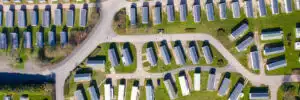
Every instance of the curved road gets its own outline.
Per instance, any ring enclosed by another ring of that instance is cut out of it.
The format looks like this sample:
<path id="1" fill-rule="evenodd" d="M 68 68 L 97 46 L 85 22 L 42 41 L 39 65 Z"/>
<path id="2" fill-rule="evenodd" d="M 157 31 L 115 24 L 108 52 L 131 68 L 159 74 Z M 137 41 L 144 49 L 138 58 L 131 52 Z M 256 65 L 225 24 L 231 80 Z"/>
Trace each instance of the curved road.
<path id="1" fill-rule="evenodd" d="M 120 36 L 114 33 L 112 26 L 113 17 L 116 12 L 120 9 L 124 7 L 129 7 L 131 3 L 124 0 L 109 0 L 101 2 L 101 15 L 100 20 L 93 30 L 82 44 L 76 48 L 74 50 L 68 57 L 61 62 L 53 66 L 53 69 L 49 69 L 41 73 L 55 73 L 56 77 L 56 82 L 55 86 L 56 94 L 56 100 L 64 100 L 64 86 L 65 80 L 69 75 L 72 70 L 80 63 L 96 48 L 98 44 L 106 42 L 131 42 L 136 46 L 138 54 L 141 54 L 142 44 L 151 41 L 158 41 L 165 40 L 169 41 L 180 40 L 209 40 L 210 44 L 219 48 L 215 48 L 228 60 L 229 66 L 225 68 L 223 70 L 235 71 L 240 73 L 250 81 L 255 84 L 260 84 L 269 85 L 271 92 L 271 99 L 276 100 L 277 96 L 277 90 L 282 82 L 287 82 L 294 81 L 287 76 L 273 76 L 257 75 L 250 72 L 242 66 L 236 58 L 217 40 L 211 36 L 206 34 L 167 34 L 158 35 L 160 34 L 154 35 L 136 35 Z M 137 66 L 137 70 L 139 74 L 134 73 L 128 74 L 108 74 L 107 77 L 114 78 L 137 78 L 158 77 L 162 77 L 164 73 L 152 74 L 145 72 L 142 68 L 141 57 L 138 56 L 137 61 L 138 65 Z M 182 69 L 188 69 L 193 67 L 185 67 Z M 179 70 L 179 69 L 174 72 Z"/>

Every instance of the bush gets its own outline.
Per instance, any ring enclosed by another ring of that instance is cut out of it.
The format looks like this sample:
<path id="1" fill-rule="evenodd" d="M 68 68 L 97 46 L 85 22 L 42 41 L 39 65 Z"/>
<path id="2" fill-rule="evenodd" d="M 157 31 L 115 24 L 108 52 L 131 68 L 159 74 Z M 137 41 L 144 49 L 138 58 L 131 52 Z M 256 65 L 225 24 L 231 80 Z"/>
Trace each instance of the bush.
<path id="1" fill-rule="evenodd" d="M 185 28 L 185 32 L 195 32 L 196 28 Z"/>
<path id="2" fill-rule="evenodd" d="M 26 91 L 33 92 L 44 93 L 42 92 L 46 93 L 50 93 L 53 92 L 54 85 L 52 84 L 24 84 L 20 85 L 6 85 L 0 86 L 0 91 L 4 91 L 13 92 L 17 93 Z"/>

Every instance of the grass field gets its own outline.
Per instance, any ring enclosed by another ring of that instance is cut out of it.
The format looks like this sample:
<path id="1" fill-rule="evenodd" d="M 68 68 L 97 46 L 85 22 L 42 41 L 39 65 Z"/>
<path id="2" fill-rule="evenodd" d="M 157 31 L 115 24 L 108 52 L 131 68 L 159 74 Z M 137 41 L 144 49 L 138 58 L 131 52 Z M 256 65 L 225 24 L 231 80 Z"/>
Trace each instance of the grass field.
<path id="1" fill-rule="evenodd" d="M 109 60 L 108 56 L 108 52 L 109 48 L 115 48 L 115 49 L 117 52 L 117 56 L 120 58 L 122 57 L 122 55 L 121 51 L 123 47 L 129 47 L 133 58 L 133 62 L 132 64 L 128 66 L 124 66 L 124 65 L 121 60 L 121 58 L 119 61 L 120 64 L 118 66 L 114 67 L 116 73 L 133 73 L 136 69 L 137 65 L 136 60 L 136 50 L 133 44 L 127 43 L 102 43 L 104 44 L 100 44 L 96 50 L 95 49 L 93 53 L 91 53 L 89 57 L 95 57 L 104 58 L 106 62 L 105 68 L 105 72 L 107 73 L 111 73 L 111 62 Z"/>
<path id="2" fill-rule="evenodd" d="M 172 52 L 174 49 L 174 41 L 171 42 L 172 47 L 169 47 L 169 49 L 171 57 L 171 64 L 167 65 L 165 65 L 162 58 L 160 54 L 159 48 L 160 42 L 149 42 L 143 45 L 143 60 L 145 61 L 143 64 L 146 69 L 148 69 L 148 72 L 152 72 L 155 73 L 159 72 L 163 72 L 178 68 L 183 66 L 181 66 L 176 64 L 175 60 L 175 56 L 173 52 Z M 213 56 L 214 59 L 212 64 L 206 64 L 205 60 L 204 55 L 201 48 L 203 44 L 203 41 L 193 41 L 196 43 L 199 60 L 197 66 L 208 66 L 219 67 L 223 67 L 227 65 L 227 60 L 217 51 L 215 47 L 211 46 L 210 46 Z M 154 48 L 154 51 L 158 59 L 157 65 L 152 67 L 150 67 L 150 63 L 147 61 L 146 54 L 146 49 L 147 47 L 151 47 Z M 186 64 L 184 65 L 193 65 L 188 55 L 189 53 L 188 49 L 188 45 L 183 45 L 185 46 L 182 46 L 184 50 L 186 58 Z M 183 44 L 188 44 L 192 41 L 179 41 Z M 221 63 L 220 64 L 218 60 L 222 60 L 223 62 Z M 186 43 L 183 43 L 184 42 Z"/>
<path id="3" fill-rule="evenodd" d="M 277 99 L 280 100 L 299 100 L 300 98 L 299 89 L 300 91 L 300 84 L 298 83 L 283 83 L 279 89 L 277 95 L 278 96 Z"/>
<path id="4" fill-rule="evenodd" d="M 281 28 L 284 33 L 284 37 L 282 40 L 285 46 L 286 50 L 285 55 L 284 55 L 287 61 L 287 67 L 272 71 L 265 72 L 268 74 L 274 75 L 275 74 L 291 74 L 293 68 L 299 68 L 300 66 L 298 60 L 300 52 L 294 50 L 293 46 L 294 42 L 300 40 L 295 38 L 295 28 L 297 23 L 300 23 L 300 19 L 297 18 L 300 16 L 300 11 L 295 10 L 290 14 L 282 13 L 276 15 L 272 15 L 270 8 L 267 8 L 267 17 L 247 18 L 245 17 L 244 10 L 241 10 L 241 18 L 232 18 L 232 14 L 231 9 L 227 8 L 227 20 L 220 20 L 218 10 L 216 5 L 215 8 L 215 21 L 210 21 L 212 22 L 207 21 L 206 14 L 202 8 L 201 15 L 201 23 L 194 23 L 192 13 L 193 12 L 189 11 L 186 22 L 179 22 L 179 13 L 177 12 L 175 13 L 176 19 L 175 17 L 175 22 L 171 23 L 167 23 L 167 17 L 165 12 L 162 13 L 162 24 L 158 25 L 142 25 L 138 24 L 137 28 L 130 28 L 129 22 L 128 18 L 126 24 L 128 24 L 122 32 L 120 29 L 114 28 L 118 34 L 124 35 L 131 34 L 158 34 L 158 29 L 164 29 L 165 33 L 169 34 L 172 33 L 206 33 L 211 35 L 220 41 L 244 66 L 252 72 L 257 73 L 259 72 L 254 71 L 249 68 L 247 58 L 250 50 L 243 52 L 237 52 L 235 49 L 236 42 L 229 39 L 228 36 L 234 27 L 242 21 L 246 19 L 249 24 L 249 28 L 248 32 L 254 32 L 254 34 L 260 34 L 262 29 L 277 28 Z M 289 33 L 291 33 L 290 40 L 292 45 L 288 45 L 287 38 Z M 187 28 L 191 28 L 194 30 L 187 32 L 185 29 Z M 224 29 L 224 32 L 217 32 L 220 28 Z M 292 8 L 294 9 L 294 4 Z M 240 8 L 243 9 L 245 8 Z M 137 22 L 140 23 L 142 22 Z"/>

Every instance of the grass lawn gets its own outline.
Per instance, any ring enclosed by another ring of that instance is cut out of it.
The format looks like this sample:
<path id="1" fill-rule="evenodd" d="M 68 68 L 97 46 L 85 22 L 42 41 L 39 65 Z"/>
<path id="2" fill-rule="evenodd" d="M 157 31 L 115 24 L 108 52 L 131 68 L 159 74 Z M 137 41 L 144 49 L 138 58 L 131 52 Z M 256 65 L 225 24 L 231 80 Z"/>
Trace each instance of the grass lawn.
<path id="1" fill-rule="evenodd" d="M 298 83 L 283 83 L 280 87 L 277 94 L 278 97 L 276 98 L 279 100 L 298 100 L 300 97 L 299 91 L 300 89 L 300 84 Z"/>
<path id="2" fill-rule="evenodd" d="M 106 61 L 105 70 L 106 73 L 110 73 L 111 63 L 109 60 L 108 53 L 109 48 L 113 47 L 117 51 L 117 55 L 120 59 L 119 62 L 120 62 L 119 66 L 116 66 L 115 69 L 116 73 L 133 73 L 136 69 L 137 65 L 136 60 L 136 50 L 133 44 L 127 43 L 102 43 L 104 44 L 100 44 L 97 49 L 93 51 L 90 55 L 90 57 L 96 57 L 105 58 Z M 121 53 L 122 47 L 126 45 L 130 45 L 129 46 L 133 59 L 133 63 L 129 66 L 124 66 L 121 60 L 122 55 Z"/>
<path id="3" fill-rule="evenodd" d="M 259 73 L 251 70 L 248 65 L 247 57 L 249 53 L 248 50 L 244 52 L 237 52 L 234 47 L 235 47 L 236 43 L 235 41 L 231 41 L 228 37 L 234 27 L 243 20 L 247 19 L 249 24 L 249 32 L 253 32 L 256 34 L 260 34 L 262 29 L 277 28 L 279 27 L 283 30 L 284 34 L 283 42 L 286 48 L 285 57 L 287 61 L 287 66 L 288 67 L 268 72 L 266 73 L 271 75 L 276 74 L 291 74 L 293 68 L 299 68 L 300 66 L 298 60 L 300 52 L 294 50 L 293 46 L 294 42 L 300 40 L 295 38 L 295 31 L 296 23 L 299 23 L 300 21 L 298 18 L 300 15 L 300 11 L 295 10 L 289 14 L 282 13 L 277 15 L 272 15 L 270 8 L 267 8 L 267 17 L 248 18 L 245 17 L 244 10 L 241 10 L 241 18 L 232 18 L 232 14 L 231 10 L 227 7 L 227 13 L 228 19 L 224 20 L 220 20 L 218 10 L 216 5 L 215 8 L 215 21 L 210 21 L 212 22 L 207 21 L 206 15 L 204 10 L 202 8 L 201 15 L 201 23 L 193 23 L 193 17 L 191 11 L 188 14 L 187 18 L 187 22 L 179 22 L 179 12 L 175 13 L 176 17 L 175 22 L 171 23 L 167 23 L 167 17 L 165 12 L 162 13 L 162 24 L 158 25 L 148 25 L 146 28 L 142 25 L 138 24 L 137 29 L 130 28 L 130 26 L 126 25 L 125 30 L 121 31 L 120 32 L 118 28 L 114 28 L 118 34 L 124 35 L 131 34 L 158 34 L 157 31 L 159 29 L 164 29 L 165 33 L 169 34 L 172 33 L 207 33 L 213 36 L 221 42 L 246 68 L 255 73 Z M 288 45 L 287 38 L 289 33 L 291 33 L 290 39 L 292 45 Z M 191 28 L 194 30 L 191 32 L 186 32 L 185 28 Z M 218 32 L 217 30 L 221 28 L 225 30 L 225 32 Z M 128 25 L 129 21 L 127 18 L 126 22 Z M 142 22 L 137 22 L 140 23 Z M 293 2 L 294 5 L 294 1 Z"/>
<path id="4" fill-rule="evenodd" d="M 172 52 L 174 49 L 174 41 L 172 41 L 172 47 L 169 47 L 169 49 L 171 57 L 171 64 L 167 65 L 165 65 L 161 56 L 160 57 L 159 45 L 162 43 L 158 42 L 149 42 L 143 45 L 143 59 L 145 62 L 143 63 L 144 67 L 148 68 L 148 72 L 154 72 L 152 73 L 163 72 L 167 71 L 181 67 L 180 65 L 176 65 L 174 53 Z M 200 60 L 198 61 L 199 63 L 195 65 L 202 66 L 208 66 L 219 67 L 223 67 L 227 65 L 227 60 L 217 51 L 215 47 L 211 46 L 210 46 L 213 56 L 214 59 L 212 64 L 206 64 L 204 56 L 201 48 L 203 43 L 202 41 L 195 41 L 197 48 Z M 154 53 L 159 55 L 155 55 L 158 57 L 158 61 L 156 66 L 150 67 L 149 68 L 150 64 L 147 60 L 146 55 L 146 51 L 147 47 L 150 47 L 154 48 Z M 186 54 L 189 54 L 188 47 L 189 46 L 185 46 L 183 47 L 184 49 L 185 55 L 187 59 L 186 60 L 186 65 L 193 65 L 191 61 L 189 56 Z M 182 42 L 186 42 L 186 44 L 188 44 L 192 41 L 180 41 Z M 218 60 L 221 60 L 222 58 L 223 63 L 218 63 Z"/>

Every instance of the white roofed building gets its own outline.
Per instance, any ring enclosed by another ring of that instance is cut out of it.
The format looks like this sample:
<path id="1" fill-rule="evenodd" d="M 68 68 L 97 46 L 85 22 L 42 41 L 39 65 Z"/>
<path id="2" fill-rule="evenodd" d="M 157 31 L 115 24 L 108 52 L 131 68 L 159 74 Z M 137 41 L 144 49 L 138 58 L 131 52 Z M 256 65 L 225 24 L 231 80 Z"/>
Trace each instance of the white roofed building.
<path id="1" fill-rule="evenodd" d="M 112 100 L 113 98 L 113 89 L 111 84 L 110 83 L 106 83 L 105 85 L 104 83 L 104 97 L 105 99 L 103 100 Z"/>
<path id="2" fill-rule="evenodd" d="M 196 73 L 195 71 L 194 76 L 194 90 L 196 91 L 200 91 L 201 85 L 201 74 L 200 73 Z"/>
<path id="3" fill-rule="evenodd" d="M 91 74 L 89 73 L 86 73 L 82 74 L 75 74 L 74 78 L 74 82 L 86 82 L 91 81 L 92 77 L 91 79 Z"/>
<path id="4" fill-rule="evenodd" d="M 118 99 L 116 100 L 124 100 L 125 92 L 125 85 L 123 84 L 119 84 L 118 91 Z"/>
<path id="5" fill-rule="evenodd" d="M 138 86 L 133 86 L 131 92 L 131 99 L 129 100 L 139 100 L 139 91 Z"/>
<path id="6" fill-rule="evenodd" d="M 178 77 L 180 85 L 181 91 L 183 96 L 186 96 L 190 94 L 190 91 L 187 79 L 186 78 L 183 74 L 182 76 L 180 76 Z"/>
<path id="7" fill-rule="evenodd" d="M 104 69 L 105 67 L 105 60 L 103 59 L 104 60 L 100 59 L 94 59 L 88 58 L 87 62 L 86 60 L 86 65 L 94 69 Z"/>
<path id="8" fill-rule="evenodd" d="M 296 27 L 295 30 L 295 34 L 296 38 L 300 38 L 300 27 Z"/>
<path id="9" fill-rule="evenodd" d="M 295 50 L 300 50 L 300 42 L 295 42 Z"/>
<path id="10" fill-rule="evenodd" d="M 150 84 L 148 84 L 144 87 L 146 87 L 146 100 L 154 100 L 155 96 L 154 98 L 154 90 L 152 85 Z"/>

